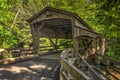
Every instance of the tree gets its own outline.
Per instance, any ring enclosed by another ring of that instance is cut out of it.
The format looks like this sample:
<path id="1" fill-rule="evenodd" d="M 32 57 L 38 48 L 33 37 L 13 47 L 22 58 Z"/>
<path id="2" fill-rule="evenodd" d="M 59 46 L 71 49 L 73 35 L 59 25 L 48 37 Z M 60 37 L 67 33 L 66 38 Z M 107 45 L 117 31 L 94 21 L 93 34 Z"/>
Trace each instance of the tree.
<path id="1" fill-rule="evenodd" d="M 29 25 L 26 20 L 35 14 L 42 9 L 47 6 L 51 6 L 55 8 L 62 9 L 73 12 L 77 14 L 85 20 L 94 30 L 98 32 L 104 36 L 104 38 L 108 39 L 110 44 L 108 47 L 111 52 L 118 53 L 120 52 L 119 48 L 120 46 L 119 44 L 120 40 L 120 19 L 119 13 L 120 15 L 120 1 L 118 0 L 13 0 L 1 0 L 0 3 L 0 14 L 2 15 L 0 18 L 0 47 L 19 47 L 19 44 L 24 43 L 27 45 L 31 44 L 31 33 Z M 114 48 L 110 45 L 112 44 L 114 44 Z"/>

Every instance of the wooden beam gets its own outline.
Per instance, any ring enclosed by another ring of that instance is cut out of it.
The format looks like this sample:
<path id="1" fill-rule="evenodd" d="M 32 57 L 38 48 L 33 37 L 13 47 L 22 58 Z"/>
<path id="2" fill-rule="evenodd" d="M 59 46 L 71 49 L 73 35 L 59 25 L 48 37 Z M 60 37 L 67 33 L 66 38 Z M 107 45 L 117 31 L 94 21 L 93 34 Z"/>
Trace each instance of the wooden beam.
<path id="1" fill-rule="evenodd" d="M 86 59 L 85 61 L 79 53 L 79 56 L 82 62 L 88 67 L 88 71 L 91 73 L 95 80 L 103 80 L 102 76 L 101 76 L 95 71 L 91 65 L 86 62 Z M 106 80 L 105 78 L 104 80 Z"/>
<path id="2" fill-rule="evenodd" d="M 50 27 L 45 27 L 44 29 L 41 29 L 41 31 L 39 31 L 40 37 L 50 37 L 50 38 L 55 38 L 56 37 L 56 34 L 55 31 L 51 28 Z M 57 38 L 64 38 L 65 39 L 66 37 L 65 31 L 63 31 L 64 28 L 60 30 L 59 35 L 57 35 Z M 71 33 L 69 33 L 69 35 L 68 35 L 68 39 L 71 39 L 72 36 L 71 36 Z M 48 34 L 47 36 L 45 32 L 47 32 Z M 46 29 L 44 30 L 44 29 Z M 58 28 L 57 28 L 58 29 Z M 57 34 L 58 34 L 58 33 Z"/>
<path id="3" fill-rule="evenodd" d="M 85 54 L 92 44 L 93 41 L 90 41 L 85 49 L 85 51 L 81 54 L 84 55 Z"/>
<path id="4" fill-rule="evenodd" d="M 39 32 L 45 25 L 45 23 L 43 21 L 38 29 Z"/>
<path id="5" fill-rule="evenodd" d="M 52 19 L 44 20 L 38 23 L 42 23 L 43 22 L 47 25 L 70 25 L 71 23 L 72 22 L 68 19 L 67 19 L 55 18 L 57 19 Z"/>
<path id="6" fill-rule="evenodd" d="M 38 54 L 39 54 L 39 45 L 40 41 L 39 36 L 39 32 L 37 28 L 37 30 L 34 28 L 35 26 L 38 27 L 38 25 L 32 25 L 32 28 L 30 29 L 33 29 L 33 36 L 32 34 L 33 40 L 33 53 Z"/>
<path id="7" fill-rule="evenodd" d="M 110 78 L 110 73 L 109 75 L 110 69 L 110 60 L 108 58 L 106 61 L 107 66 L 106 67 L 106 76 L 109 80 Z"/>
<path id="8" fill-rule="evenodd" d="M 58 46 L 53 42 L 51 38 L 49 38 L 50 41 L 54 47 Z"/>
<path id="9" fill-rule="evenodd" d="M 58 46 L 52 41 L 53 40 L 49 37 L 48 38 L 54 47 Z M 44 29 L 44 33 L 46 36 L 50 36 L 48 34 Z"/>
<path id="10" fill-rule="evenodd" d="M 89 30 L 76 26 L 74 27 L 78 28 L 89 32 L 96 34 L 99 38 L 101 35 L 93 31 Z"/>
<path id="11" fill-rule="evenodd" d="M 56 37 L 62 29 L 62 27 L 58 29 L 55 33 L 56 33 L 55 36 Z"/>
<path id="12" fill-rule="evenodd" d="M 66 74 L 65 75 L 65 71 L 64 73 L 63 71 L 59 73 L 61 74 L 63 80 L 69 80 Z"/>
<path id="13" fill-rule="evenodd" d="M 73 50 L 72 57 L 77 57 L 78 50 L 78 46 L 77 37 L 76 39 L 74 34 L 76 33 L 75 30 L 75 22 L 73 18 L 72 25 L 72 33 L 73 45 Z"/>
<path id="14" fill-rule="evenodd" d="M 66 70 L 72 75 L 73 79 L 74 80 L 93 80 L 81 71 L 75 67 L 66 60 L 62 58 L 61 59 L 61 63 Z"/>

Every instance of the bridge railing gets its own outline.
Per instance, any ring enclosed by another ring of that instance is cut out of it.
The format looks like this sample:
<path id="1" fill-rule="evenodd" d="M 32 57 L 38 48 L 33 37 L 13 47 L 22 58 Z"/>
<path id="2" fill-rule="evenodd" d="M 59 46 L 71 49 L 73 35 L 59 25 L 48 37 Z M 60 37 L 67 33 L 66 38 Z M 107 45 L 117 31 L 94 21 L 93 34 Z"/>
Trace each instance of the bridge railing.
<path id="1" fill-rule="evenodd" d="M 61 68 L 62 66 L 61 73 L 61 77 L 63 78 L 59 80 L 63 80 L 62 79 L 65 80 L 92 80 L 90 77 L 85 74 L 80 70 L 66 60 L 67 59 L 61 58 Z"/>
<path id="2" fill-rule="evenodd" d="M 32 54 L 32 49 L 30 48 L 3 48 L 5 49 L 0 49 L 0 58 L 3 59 L 13 57 L 26 56 Z"/>
<path id="3" fill-rule="evenodd" d="M 8 48 L 6 49 L 0 49 L 0 65 L 6 64 L 10 64 L 18 61 L 22 61 L 34 58 L 35 57 L 37 57 L 37 55 L 32 55 L 32 49 L 28 48 L 11 48 L 13 49 Z"/>
<path id="4" fill-rule="evenodd" d="M 120 80 L 120 76 L 118 75 L 117 77 L 116 74 L 120 74 L 120 61 L 118 61 L 114 60 L 107 56 L 98 54 L 96 55 L 97 63 L 97 67 L 104 71 L 101 72 L 103 72 L 105 76 L 109 79 L 114 78 L 116 80 Z M 105 69 L 101 69 L 102 67 Z"/>
<path id="5" fill-rule="evenodd" d="M 76 67 L 74 64 L 75 59 L 78 59 L 76 58 L 72 58 L 73 62 L 70 62 L 69 59 L 69 55 L 71 55 L 69 52 L 69 50 L 65 50 L 65 52 L 64 50 L 62 54 L 61 52 L 61 75 L 62 79 L 59 80 L 93 80 L 94 77 L 94 80 L 107 80 L 102 78 L 101 77 L 97 72 L 96 74 L 96 72 L 91 65 L 90 65 L 83 59 L 81 55 L 79 55 L 80 62 L 79 63 L 79 64 L 83 64 L 81 67 L 81 68 Z M 89 77 L 91 76 L 86 73 L 87 71 L 90 72 L 90 73 L 92 77 Z M 84 68 L 87 67 L 86 71 L 85 69 L 84 71 L 83 66 Z"/>
<path id="6" fill-rule="evenodd" d="M 33 53 L 33 49 L 31 48 L 2 48 L 4 49 L 0 49 L 0 60 L 13 57 L 18 57 L 23 56 L 32 55 Z M 59 48 L 56 50 L 52 47 L 54 46 L 40 46 L 40 50 L 39 48 L 41 54 L 44 53 L 48 53 L 52 52 L 50 53 L 57 51 L 60 51 L 64 49 L 60 48 Z"/>
<path id="7" fill-rule="evenodd" d="M 92 77 L 94 77 L 95 80 L 108 80 L 106 78 L 102 77 L 102 74 L 97 72 L 93 67 L 92 65 L 91 67 L 91 65 L 87 63 L 87 61 L 83 59 L 81 55 L 78 56 L 81 58 L 81 62 L 83 62 L 83 64 L 87 66 L 88 69 L 87 69 L 90 73 Z M 83 67 L 84 67 L 84 66 L 83 65 Z"/>
<path id="8" fill-rule="evenodd" d="M 40 52 L 44 52 L 42 53 L 47 52 L 49 52 L 60 51 L 64 49 L 60 47 L 56 48 L 52 46 L 40 46 L 39 48 Z"/>

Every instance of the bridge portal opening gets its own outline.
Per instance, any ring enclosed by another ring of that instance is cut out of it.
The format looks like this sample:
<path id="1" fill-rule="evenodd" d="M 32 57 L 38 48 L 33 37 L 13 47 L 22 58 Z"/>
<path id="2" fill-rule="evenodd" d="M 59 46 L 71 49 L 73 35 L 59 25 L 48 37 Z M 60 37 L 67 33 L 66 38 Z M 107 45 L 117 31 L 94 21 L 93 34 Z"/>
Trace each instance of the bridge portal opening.
<path id="1" fill-rule="evenodd" d="M 40 38 L 48 38 L 53 47 L 52 51 L 57 51 L 57 49 L 61 46 L 65 44 L 67 44 L 68 41 L 67 40 L 71 41 L 72 37 L 72 31 L 71 20 L 62 18 L 55 18 L 53 19 L 47 19 L 40 21 L 37 22 L 33 24 L 34 28 L 33 26 L 34 30 L 35 33 L 36 31 L 36 34 L 33 34 L 36 42 L 38 43 L 35 44 L 34 42 L 34 51 L 35 49 L 34 53 L 39 53 L 40 49 L 39 51 L 40 47 Z M 67 41 L 64 42 L 59 42 L 59 45 L 58 43 L 58 39 L 63 39 Z M 55 41 L 52 40 L 55 39 Z"/>

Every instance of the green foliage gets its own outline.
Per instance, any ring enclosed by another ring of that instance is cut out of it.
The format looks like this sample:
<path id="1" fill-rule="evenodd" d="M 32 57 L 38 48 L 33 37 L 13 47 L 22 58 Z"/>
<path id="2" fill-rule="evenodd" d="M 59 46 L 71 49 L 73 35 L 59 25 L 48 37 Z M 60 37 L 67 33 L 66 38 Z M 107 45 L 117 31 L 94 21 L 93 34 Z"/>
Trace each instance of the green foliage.
<path id="1" fill-rule="evenodd" d="M 120 39 L 120 16 L 120 1 L 118 0 L 0 0 L 0 15 L 1 13 L 0 22 L 0 48 L 15 47 L 20 47 L 19 45 L 20 43 L 24 43 L 25 47 L 27 47 L 31 46 L 32 42 L 31 33 L 29 25 L 26 21 L 29 18 L 36 13 L 42 9 L 47 6 L 51 6 L 55 8 L 63 9 L 69 11 L 74 12 L 80 16 L 82 18 L 96 31 L 103 35 L 107 40 L 108 43 L 110 41 L 112 44 L 108 45 L 107 44 L 108 51 L 108 55 L 119 55 L 120 53 Z M 43 38 L 42 42 L 43 41 L 46 41 L 40 45 L 47 45 L 45 46 L 51 45 L 49 41 L 49 40 Z M 72 43 L 70 41 L 69 43 L 69 47 L 72 47 Z M 113 45 L 115 46 L 113 47 L 112 45 Z M 63 42 L 65 42 L 64 40 Z M 66 43 L 65 45 L 67 45 Z M 109 38 L 109 41 L 108 40 Z"/>
<path id="2" fill-rule="evenodd" d="M 50 43 L 49 39 L 47 38 L 40 38 L 40 46 L 52 46 Z"/>
<path id="3" fill-rule="evenodd" d="M 16 40 L 14 39 L 15 37 L 10 31 L 10 26 L 12 22 L 14 13 L 10 10 L 9 9 L 11 8 L 11 4 L 8 4 L 7 0 L 0 0 L 0 12 L 1 16 L 0 21 L 0 46 L 1 48 L 10 47 L 14 47 L 16 43 Z"/>
<path id="4" fill-rule="evenodd" d="M 16 37 L 14 36 L 9 32 L 1 27 L 0 28 L 0 35 L 1 43 L 0 41 L 1 45 L 0 43 L 1 48 L 10 47 L 15 47 L 15 44 L 17 44 L 16 40 L 14 38 Z"/>
<path id="5" fill-rule="evenodd" d="M 7 52 L 4 52 L 3 57 L 3 59 L 12 58 L 12 54 Z"/>

